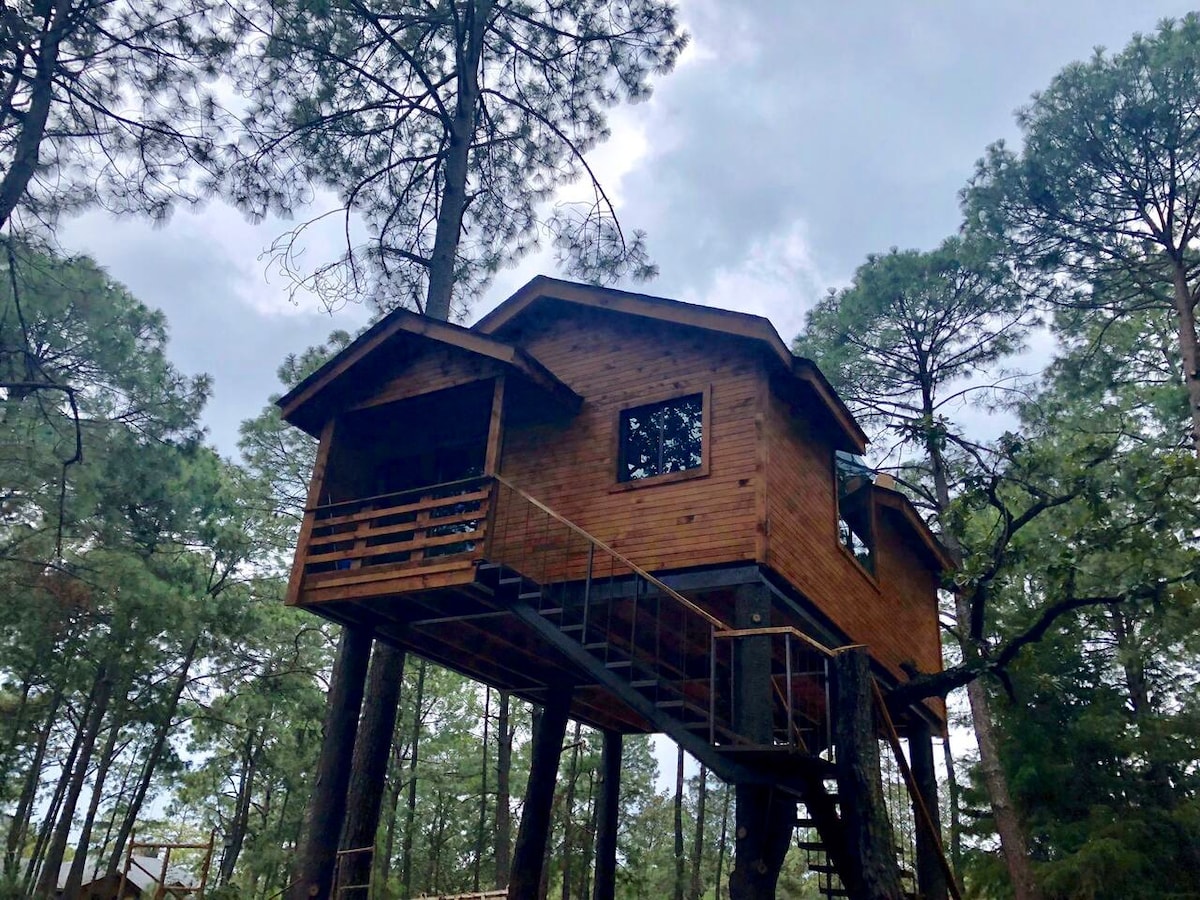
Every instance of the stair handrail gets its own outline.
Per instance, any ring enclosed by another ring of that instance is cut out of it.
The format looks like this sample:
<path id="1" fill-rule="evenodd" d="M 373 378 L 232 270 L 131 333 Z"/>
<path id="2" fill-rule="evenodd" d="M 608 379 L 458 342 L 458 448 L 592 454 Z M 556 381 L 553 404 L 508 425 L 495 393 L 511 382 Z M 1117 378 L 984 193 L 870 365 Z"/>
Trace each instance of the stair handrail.
<path id="1" fill-rule="evenodd" d="M 826 657 L 833 658 L 838 651 L 827 647 L 809 635 L 792 626 L 764 626 L 744 629 L 728 629 L 715 636 L 719 638 L 736 638 L 783 634 L 788 634 L 806 644 Z"/>
<path id="2" fill-rule="evenodd" d="M 636 564 L 604 542 L 522 490 L 500 475 L 493 473 L 492 478 L 535 507 L 575 532 L 603 552 L 611 556 L 680 605 L 707 621 L 718 634 L 734 630 L 728 624 L 688 599 Z"/>

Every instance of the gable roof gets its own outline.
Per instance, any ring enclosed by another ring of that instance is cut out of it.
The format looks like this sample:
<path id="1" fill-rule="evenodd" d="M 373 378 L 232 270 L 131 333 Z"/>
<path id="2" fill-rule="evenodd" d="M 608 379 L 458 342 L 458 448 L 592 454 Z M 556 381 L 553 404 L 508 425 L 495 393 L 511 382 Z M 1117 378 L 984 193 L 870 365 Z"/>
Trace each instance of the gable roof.
<path id="1" fill-rule="evenodd" d="M 765 317 L 643 294 L 572 282 L 538 275 L 472 326 L 472 331 L 495 336 L 514 325 L 536 308 L 555 303 L 576 305 L 587 308 L 605 310 L 752 340 L 760 343 L 787 374 L 812 392 L 856 452 L 863 453 L 867 442 L 866 435 L 825 377 L 811 360 L 794 356 L 771 322 Z"/>
<path id="2" fill-rule="evenodd" d="M 276 402 L 284 418 L 316 437 L 335 406 L 330 397 L 336 382 L 353 370 L 366 368 L 371 358 L 388 351 L 390 357 L 413 355 L 431 344 L 450 347 L 496 361 L 515 371 L 568 407 L 578 406 L 582 399 L 528 353 L 513 344 L 451 323 L 441 322 L 407 310 L 398 309 L 379 320 L 334 357 L 299 383 Z"/>

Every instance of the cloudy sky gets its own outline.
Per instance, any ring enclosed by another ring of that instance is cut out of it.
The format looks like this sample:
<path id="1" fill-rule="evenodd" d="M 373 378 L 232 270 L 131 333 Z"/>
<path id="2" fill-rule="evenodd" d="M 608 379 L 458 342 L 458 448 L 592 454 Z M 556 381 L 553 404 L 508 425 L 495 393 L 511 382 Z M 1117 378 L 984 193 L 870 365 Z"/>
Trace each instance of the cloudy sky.
<path id="1" fill-rule="evenodd" d="M 767 315 L 787 340 L 796 334 L 805 310 L 831 286 L 844 285 L 867 254 L 894 246 L 930 248 L 959 226 L 957 194 L 988 142 L 1017 136 L 1012 113 L 1067 63 L 1088 56 L 1095 46 L 1122 47 L 1134 32 L 1151 30 L 1160 18 L 1185 14 L 1190 5 L 1169 0 L 873 0 L 837 3 L 795 0 L 683 0 L 680 12 L 693 41 L 676 71 L 660 80 L 650 101 L 613 112 L 613 137 L 594 157 L 626 226 L 645 229 L 661 276 L 642 291 Z M 333 328 L 355 329 L 366 321 L 367 311 L 355 306 L 328 315 L 309 297 L 290 299 L 286 280 L 269 272 L 262 253 L 285 226 L 275 221 L 252 226 L 230 209 L 213 204 L 196 213 L 179 213 L 163 229 L 95 213 L 73 223 L 61 237 L 69 249 L 90 253 L 142 300 L 165 310 L 171 325 L 173 357 L 186 372 L 210 372 L 217 382 L 206 420 L 212 438 L 226 455 L 236 452 L 237 422 L 255 414 L 279 387 L 274 370 L 285 355 L 321 340 Z M 554 273 L 553 259 L 540 255 L 504 272 L 471 311 L 477 318 L 538 272 Z"/>

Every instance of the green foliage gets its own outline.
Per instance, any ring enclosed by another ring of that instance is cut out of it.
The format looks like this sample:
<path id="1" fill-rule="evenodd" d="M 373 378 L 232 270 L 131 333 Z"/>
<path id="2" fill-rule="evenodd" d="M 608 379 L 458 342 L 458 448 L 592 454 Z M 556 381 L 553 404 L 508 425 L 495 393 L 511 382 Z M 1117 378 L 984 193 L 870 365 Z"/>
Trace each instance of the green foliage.
<path id="1" fill-rule="evenodd" d="M 263 36 L 243 64 L 241 78 L 253 98 L 244 163 L 230 192 L 236 201 L 259 216 L 273 209 L 291 213 L 316 184 L 337 191 L 345 208 L 347 245 L 343 256 L 311 270 L 298 256 L 307 225 L 280 239 L 275 260 L 331 304 L 369 294 L 384 309 L 402 305 L 424 310 L 428 289 L 431 316 L 447 318 L 451 288 L 458 305 L 477 295 L 500 267 L 518 259 L 548 234 L 579 272 L 590 278 L 650 275 L 641 235 L 622 233 L 610 203 L 583 156 L 607 135 L 606 110 L 621 101 L 647 96 L 650 76 L 670 70 L 684 45 L 674 6 L 664 0 L 578 0 L 556 4 L 496 3 L 491 0 L 453 0 L 422 6 L 385 0 L 274 3 L 246 14 L 260 22 Z M 584 177 L 594 184 L 596 203 L 565 208 L 544 222 L 542 208 L 559 186 Z M 366 224 L 364 241 L 351 237 L 357 219 Z"/>

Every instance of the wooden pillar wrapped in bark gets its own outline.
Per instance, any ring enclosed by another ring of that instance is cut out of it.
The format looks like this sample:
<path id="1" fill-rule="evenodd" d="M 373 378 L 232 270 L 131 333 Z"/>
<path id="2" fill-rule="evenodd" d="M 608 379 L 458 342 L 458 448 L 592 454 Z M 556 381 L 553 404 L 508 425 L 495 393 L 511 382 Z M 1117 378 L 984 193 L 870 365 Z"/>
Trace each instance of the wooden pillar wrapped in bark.
<path id="1" fill-rule="evenodd" d="M 833 660 L 834 688 L 833 733 L 836 750 L 836 770 L 842 820 L 849 865 L 840 873 L 851 900 L 899 900 L 902 895 L 893 834 L 882 790 L 880 763 L 869 655 L 865 647 L 852 647 L 840 651 Z"/>
<path id="2" fill-rule="evenodd" d="M 351 770 L 351 762 L 372 641 L 371 628 L 345 626 L 333 667 L 327 702 L 323 740 L 312 794 L 306 811 L 302 835 L 298 846 L 292 881 L 287 891 L 287 900 L 305 900 L 330 897 L 337 849 L 345 816 L 347 792 Z"/>
<path id="3" fill-rule="evenodd" d="M 734 865 L 729 877 L 730 897 L 734 900 L 773 900 L 780 869 L 789 846 L 796 816 L 796 802 L 794 798 L 766 785 L 740 784 L 736 786 Z M 734 647 L 734 729 L 741 735 L 763 747 L 773 743 L 773 703 L 771 677 L 771 637 L 765 635 L 736 639 Z M 770 595 L 761 583 L 741 586 L 735 596 L 735 626 L 740 629 L 765 627 L 770 625 Z"/>
<path id="4" fill-rule="evenodd" d="M 595 867 L 592 900 L 613 900 L 615 893 L 615 883 L 620 785 L 623 743 L 623 737 L 619 732 L 604 730 L 603 736 L 595 847 Z"/>
<path id="5" fill-rule="evenodd" d="M 508 890 L 509 900 L 537 900 L 551 822 L 552 805 L 563 741 L 566 731 L 572 691 L 569 686 L 551 689 L 534 730 L 530 769 L 523 811 L 516 841 Z"/>
<path id="6" fill-rule="evenodd" d="M 365 695 L 369 702 L 362 712 L 355 743 L 341 848 L 344 852 L 340 866 L 338 886 L 348 900 L 366 900 L 374 855 L 375 840 L 380 818 L 386 776 L 395 728 L 405 663 L 405 651 L 376 640 L 372 653 Z"/>
<path id="7" fill-rule="evenodd" d="M 942 859 L 940 815 L 937 780 L 934 765 L 932 734 L 929 725 L 921 719 L 915 719 L 908 729 L 909 759 L 914 782 L 925 810 L 913 808 L 918 826 L 916 830 L 916 874 L 919 893 L 927 900 L 946 900 L 949 891 Z M 929 817 L 932 829 L 920 826 L 925 814 Z"/>

